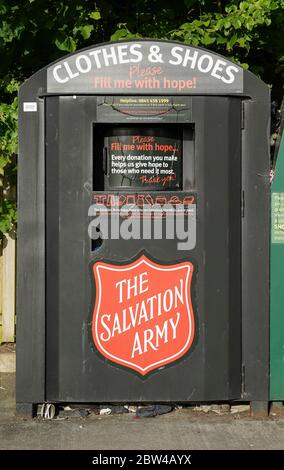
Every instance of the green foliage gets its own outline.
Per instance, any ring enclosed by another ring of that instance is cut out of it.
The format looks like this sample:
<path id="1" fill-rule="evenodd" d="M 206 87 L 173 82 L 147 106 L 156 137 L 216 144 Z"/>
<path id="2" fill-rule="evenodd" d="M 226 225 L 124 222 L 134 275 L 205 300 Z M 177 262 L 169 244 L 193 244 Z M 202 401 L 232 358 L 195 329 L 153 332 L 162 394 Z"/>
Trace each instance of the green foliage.
<path id="1" fill-rule="evenodd" d="M 134 33 L 130 32 L 128 28 L 126 23 L 120 23 L 116 26 L 119 28 L 115 31 L 115 33 L 111 35 L 111 40 L 114 41 L 129 39 L 138 39 L 143 37 L 138 33 Z"/>
<path id="2" fill-rule="evenodd" d="M 120 2 L 112 0 L 0 0 L 0 43 L 1 55 L 0 78 L 0 176 L 4 194 L 0 203 L 0 234 L 10 230 L 16 220 L 15 204 L 12 191 L 16 174 L 17 130 L 17 88 L 21 82 L 42 67 L 68 53 L 89 45 L 112 40 L 120 40 L 134 38 L 157 38 L 177 40 L 196 46 L 208 48 L 226 56 L 251 70 L 272 86 L 272 96 L 281 99 L 283 88 L 283 62 L 284 58 L 283 43 L 284 0 L 249 0 L 245 1 L 231 0 L 178 0 L 125 0 Z"/>
<path id="3" fill-rule="evenodd" d="M 184 23 L 178 28 L 170 32 L 169 37 L 172 39 L 178 39 L 196 46 L 210 47 L 220 53 L 228 56 L 228 54 L 232 55 L 232 59 L 239 63 L 248 57 L 251 47 L 260 43 L 262 32 L 262 27 L 267 27 L 271 25 L 271 16 L 274 11 L 279 9 L 281 5 L 281 1 L 277 0 L 251 0 L 248 2 L 221 2 L 226 4 L 222 12 L 207 12 L 203 11 L 198 18 L 193 21 Z"/>
<path id="4" fill-rule="evenodd" d="M 17 151 L 17 96 L 14 95 L 18 88 L 18 83 L 14 80 L 12 80 L 6 84 L 1 83 L 3 89 L 10 98 L 10 103 L 0 102 L 0 177 L 1 181 L 0 222 L 0 234 L 8 232 L 11 230 L 16 221 L 16 205 L 15 200 L 11 198 L 16 180 L 16 172 L 15 155 Z"/>
<path id="5" fill-rule="evenodd" d="M 12 157 L 16 153 L 17 149 L 17 96 L 14 96 L 14 92 L 17 91 L 18 85 L 16 81 L 12 80 L 9 84 L 4 85 L 3 87 L 7 94 L 12 95 L 12 101 L 9 103 L 0 103 L 0 170 L 4 169 L 8 163 L 11 163 Z"/>
<path id="6" fill-rule="evenodd" d="M 2 202 L 0 206 L 0 231 L 1 233 L 5 233 L 10 232 L 12 228 L 16 222 L 17 218 L 16 209 L 16 205 L 15 201 L 13 201 L 7 198 L 3 198 Z"/>
<path id="7" fill-rule="evenodd" d="M 101 19 L 101 15 L 99 10 L 98 10 L 91 12 L 89 15 L 90 18 L 96 20 L 97 20 Z"/>

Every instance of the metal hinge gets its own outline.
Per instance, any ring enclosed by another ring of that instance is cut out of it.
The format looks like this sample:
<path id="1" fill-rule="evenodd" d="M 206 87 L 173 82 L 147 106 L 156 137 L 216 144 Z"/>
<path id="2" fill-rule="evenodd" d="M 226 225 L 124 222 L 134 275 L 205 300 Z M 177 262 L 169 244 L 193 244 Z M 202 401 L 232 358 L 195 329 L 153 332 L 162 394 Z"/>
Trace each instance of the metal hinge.
<path id="1" fill-rule="evenodd" d="M 244 104 L 245 105 L 244 101 L 242 101 L 241 117 L 241 129 L 244 129 L 245 127 L 245 108 Z"/>
<path id="2" fill-rule="evenodd" d="M 244 395 L 245 391 L 245 366 L 246 365 L 242 364 L 242 368 L 241 381 L 242 379 L 241 387 L 242 395 Z"/>
<path id="3" fill-rule="evenodd" d="M 241 197 L 241 217 L 243 218 L 245 215 L 245 194 L 244 190 L 242 190 Z"/>

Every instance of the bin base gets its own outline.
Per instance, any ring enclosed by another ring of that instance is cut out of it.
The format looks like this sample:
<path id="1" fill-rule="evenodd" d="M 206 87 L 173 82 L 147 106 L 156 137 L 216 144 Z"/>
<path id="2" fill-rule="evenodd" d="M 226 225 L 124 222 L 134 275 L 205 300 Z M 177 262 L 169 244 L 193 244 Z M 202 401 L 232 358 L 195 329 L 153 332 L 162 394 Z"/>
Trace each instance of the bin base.
<path id="1" fill-rule="evenodd" d="M 36 416 L 37 406 L 36 404 L 32 403 L 27 403 L 17 402 L 16 405 L 16 414 L 19 416 L 32 418 Z"/>
<path id="2" fill-rule="evenodd" d="M 269 406 L 269 402 L 267 401 L 251 401 L 250 404 L 250 413 L 252 417 L 267 417 L 268 415 Z"/>
<path id="3" fill-rule="evenodd" d="M 273 401 L 271 402 L 270 413 L 275 413 L 283 415 L 284 413 L 284 406 L 282 401 Z"/>

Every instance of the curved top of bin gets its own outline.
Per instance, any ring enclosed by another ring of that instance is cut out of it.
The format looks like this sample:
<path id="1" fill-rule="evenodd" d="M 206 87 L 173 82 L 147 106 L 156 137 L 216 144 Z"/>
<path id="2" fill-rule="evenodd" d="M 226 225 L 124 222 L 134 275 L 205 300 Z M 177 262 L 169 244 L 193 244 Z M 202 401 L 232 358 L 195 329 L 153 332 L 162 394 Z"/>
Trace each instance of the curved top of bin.
<path id="1" fill-rule="evenodd" d="M 269 87 L 253 74 L 224 57 L 203 48 L 197 47 L 174 41 L 142 39 L 103 43 L 85 48 L 68 55 L 45 67 L 25 81 L 21 87 L 21 92 L 32 96 L 83 94 L 105 95 L 109 94 L 142 95 L 229 95 L 246 96 L 260 99 L 269 93 Z"/>

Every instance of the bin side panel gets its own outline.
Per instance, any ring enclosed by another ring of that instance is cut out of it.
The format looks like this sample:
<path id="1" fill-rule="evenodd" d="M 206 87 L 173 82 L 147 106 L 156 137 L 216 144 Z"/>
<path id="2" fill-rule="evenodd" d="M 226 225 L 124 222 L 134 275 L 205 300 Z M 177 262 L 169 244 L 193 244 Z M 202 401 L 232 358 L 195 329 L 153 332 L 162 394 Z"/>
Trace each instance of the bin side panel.
<path id="1" fill-rule="evenodd" d="M 272 226 L 271 239 L 271 279 L 270 283 L 271 289 L 271 297 L 270 336 L 270 400 L 284 400 L 284 306 L 283 283 L 284 255 L 284 232 L 283 228 L 284 220 L 284 133 L 282 133 L 281 142 L 278 153 L 275 171 L 275 176 L 272 187 L 271 214 L 271 222 Z"/>
<path id="2" fill-rule="evenodd" d="M 17 256 L 17 305 L 16 309 L 17 317 L 17 352 L 16 399 L 18 403 L 43 402 L 45 395 L 44 389 L 45 381 L 45 278 L 44 205 L 45 172 L 44 165 L 44 100 L 37 98 L 39 89 L 44 79 L 39 73 L 37 79 L 24 85 L 20 92 L 19 109 L 19 144 L 18 165 L 19 169 L 18 180 L 18 215 Z"/>
<path id="3" fill-rule="evenodd" d="M 270 192 L 269 171 L 270 167 L 269 150 L 269 124 L 270 109 L 269 92 L 261 98 L 244 102 L 244 120 L 242 162 L 242 180 L 244 199 L 244 214 L 242 226 L 242 293 L 243 303 L 242 307 L 243 341 L 243 365 L 244 381 L 243 398 L 249 400 L 268 401 L 269 369 L 269 236 Z"/>

